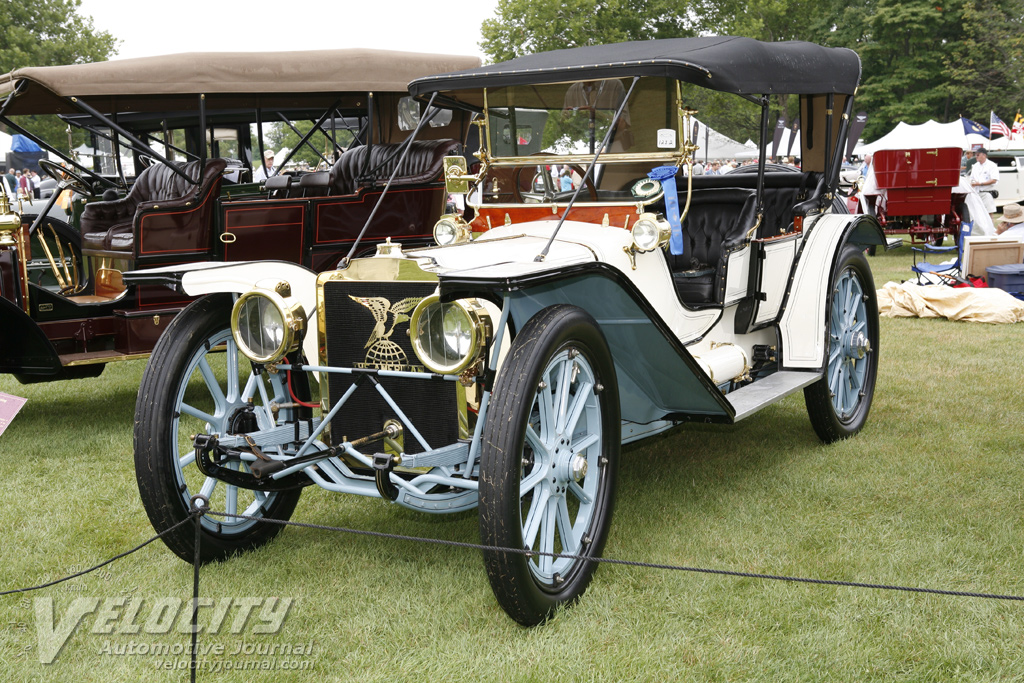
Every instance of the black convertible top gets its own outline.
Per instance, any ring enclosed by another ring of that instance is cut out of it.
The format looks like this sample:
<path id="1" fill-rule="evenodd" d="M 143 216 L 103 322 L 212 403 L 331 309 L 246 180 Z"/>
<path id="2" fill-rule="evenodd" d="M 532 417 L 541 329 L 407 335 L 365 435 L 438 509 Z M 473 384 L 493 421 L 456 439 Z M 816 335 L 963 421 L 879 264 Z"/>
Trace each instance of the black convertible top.
<path id="1" fill-rule="evenodd" d="M 410 83 L 409 90 L 414 95 L 466 89 L 639 76 L 665 77 L 693 83 L 714 90 L 752 96 L 763 94 L 819 94 L 830 93 L 853 94 L 859 82 L 861 68 L 858 54 L 846 48 L 828 48 L 805 42 L 763 42 L 744 37 L 713 36 L 629 42 L 557 50 L 525 56 L 501 63 L 440 75 L 418 78 Z"/>

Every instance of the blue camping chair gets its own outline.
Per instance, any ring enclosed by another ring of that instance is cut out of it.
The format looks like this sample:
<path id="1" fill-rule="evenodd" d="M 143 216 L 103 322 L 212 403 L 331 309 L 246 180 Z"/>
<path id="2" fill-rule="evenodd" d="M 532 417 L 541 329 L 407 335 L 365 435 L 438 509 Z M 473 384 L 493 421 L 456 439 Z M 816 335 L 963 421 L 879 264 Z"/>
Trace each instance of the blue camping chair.
<path id="1" fill-rule="evenodd" d="M 974 222 L 962 222 L 956 244 L 948 247 L 926 245 L 922 248 L 911 248 L 914 253 L 914 263 L 911 268 L 918 276 L 918 284 L 922 284 L 920 277 L 926 274 L 935 276 L 951 284 L 959 278 L 966 238 L 971 234 Z M 925 261 L 918 262 L 918 255 L 948 254 L 956 250 L 956 259 L 949 263 L 942 263 L 938 264 Z"/>

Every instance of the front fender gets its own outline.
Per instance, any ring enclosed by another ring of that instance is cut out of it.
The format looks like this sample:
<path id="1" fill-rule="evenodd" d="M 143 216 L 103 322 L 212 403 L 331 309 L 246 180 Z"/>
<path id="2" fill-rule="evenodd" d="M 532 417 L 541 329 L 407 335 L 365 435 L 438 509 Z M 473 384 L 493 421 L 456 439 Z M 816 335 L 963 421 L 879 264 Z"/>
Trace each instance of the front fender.
<path id="1" fill-rule="evenodd" d="M 60 372 L 62 367 L 57 352 L 34 320 L 16 305 L 7 299 L 0 298 L 0 373 L 9 373 L 21 375 L 54 375 Z"/>
<path id="2" fill-rule="evenodd" d="M 184 264 L 124 273 L 124 282 L 131 284 L 163 284 L 187 295 L 195 297 L 218 293 L 242 294 L 253 289 L 259 281 L 270 279 L 287 281 L 291 287 L 292 294 L 301 304 L 307 317 L 307 332 L 302 346 L 307 359 L 318 359 L 316 333 L 316 287 L 317 273 L 307 268 L 290 262 L 280 261 L 252 261 L 254 262 L 200 263 Z"/>
<path id="3" fill-rule="evenodd" d="M 824 368 L 827 335 L 822 332 L 826 325 L 826 311 L 830 300 L 829 287 L 838 258 L 847 243 L 863 248 L 873 245 L 886 245 L 885 235 L 875 218 L 867 215 L 827 214 L 817 219 L 809 229 L 792 277 L 789 297 L 779 323 L 779 332 L 782 345 L 782 363 L 784 368 L 820 370 Z"/>
<path id="4" fill-rule="evenodd" d="M 505 289 L 508 293 L 511 322 L 516 329 L 522 329 L 528 320 L 545 308 L 557 304 L 569 304 L 583 309 L 595 318 L 608 343 L 616 368 L 622 419 L 642 424 L 661 419 L 693 420 L 732 423 L 736 412 L 699 366 L 666 321 L 641 292 L 621 271 L 601 263 L 580 266 L 532 283 L 520 282 L 518 286 L 502 288 L 498 282 L 493 282 L 490 290 Z M 446 282 L 442 277 L 440 290 L 445 291 Z"/>

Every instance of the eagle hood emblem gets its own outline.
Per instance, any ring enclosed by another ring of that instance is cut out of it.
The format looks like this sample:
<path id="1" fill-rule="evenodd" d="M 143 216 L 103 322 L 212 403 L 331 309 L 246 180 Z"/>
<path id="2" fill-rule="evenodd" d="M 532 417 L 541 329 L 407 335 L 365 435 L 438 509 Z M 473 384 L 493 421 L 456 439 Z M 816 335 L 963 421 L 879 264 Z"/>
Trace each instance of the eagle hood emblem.
<path id="1" fill-rule="evenodd" d="M 393 304 L 385 297 L 360 297 L 349 295 L 349 298 L 367 308 L 373 316 L 375 324 L 368 340 L 364 346 L 367 351 L 364 363 L 355 364 L 359 367 L 394 370 L 411 370 L 406 352 L 396 342 L 390 341 L 397 325 L 410 320 L 409 314 L 422 299 L 415 297 L 405 298 Z"/>

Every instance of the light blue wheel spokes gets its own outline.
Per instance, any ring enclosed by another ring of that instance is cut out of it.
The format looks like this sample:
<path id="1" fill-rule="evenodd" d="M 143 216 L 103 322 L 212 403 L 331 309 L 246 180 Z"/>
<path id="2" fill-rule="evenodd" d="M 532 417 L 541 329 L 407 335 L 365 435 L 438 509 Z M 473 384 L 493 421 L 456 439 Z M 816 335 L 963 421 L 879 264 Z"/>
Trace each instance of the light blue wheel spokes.
<path id="1" fill-rule="evenodd" d="M 275 424 L 270 408 L 270 402 L 284 403 L 288 401 L 284 379 L 277 373 L 264 380 L 248 371 L 248 362 L 241 358 L 244 367 L 239 371 L 240 354 L 229 330 L 224 330 L 214 335 L 189 360 L 175 400 L 175 411 L 170 434 L 178 466 L 175 473 L 182 500 L 187 504 L 195 491 L 210 499 L 212 510 L 221 509 L 228 513 L 259 516 L 271 503 L 277 494 L 244 489 L 204 476 L 195 465 L 195 456 L 190 436 L 197 433 L 228 434 L 231 417 L 252 398 L 259 429 L 267 429 Z M 252 520 L 204 517 L 201 524 L 209 531 L 227 535 L 243 533 L 258 522 Z M 244 461 L 228 465 L 239 472 L 249 472 L 249 467 Z"/>
<path id="2" fill-rule="evenodd" d="M 584 553 L 590 540 L 586 536 L 594 515 L 598 489 L 603 472 L 601 412 L 594 371 L 589 361 L 574 348 L 562 351 L 552 358 L 545 369 L 535 394 L 531 420 L 526 430 L 520 486 L 522 536 L 525 547 L 539 552 L 577 555 Z M 540 583 L 556 587 L 578 560 L 532 554 L 529 567 Z"/>
<path id="3" fill-rule="evenodd" d="M 840 276 L 833 292 L 833 301 L 830 316 L 830 342 L 827 372 L 828 382 L 834 409 L 840 418 L 845 419 L 854 414 L 862 398 L 871 348 L 867 325 L 867 311 L 865 295 L 861 281 L 852 268 L 846 268 Z"/>

